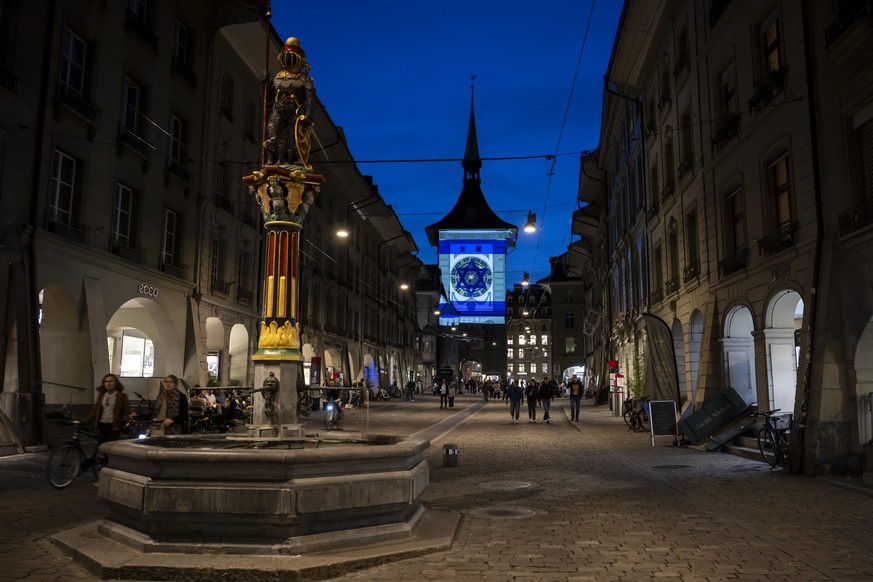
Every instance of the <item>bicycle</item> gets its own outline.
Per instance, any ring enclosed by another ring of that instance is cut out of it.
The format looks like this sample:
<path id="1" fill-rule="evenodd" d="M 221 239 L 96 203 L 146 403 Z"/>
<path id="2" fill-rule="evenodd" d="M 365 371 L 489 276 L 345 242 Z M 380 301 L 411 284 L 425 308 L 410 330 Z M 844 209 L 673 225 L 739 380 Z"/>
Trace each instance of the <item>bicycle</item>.
<path id="1" fill-rule="evenodd" d="M 78 421 L 71 421 L 76 428 L 74 434 L 68 442 L 53 451 L 46 466 L 46 473 L 49 483 L 56 488 L 63 488 L 69 486 L 80 473 L 90 469 L 96 479 L 105 462 L 105 457 L 99 454 L 98 435 L 83 429 Z M 84 436 L 94 440 L 94 446 L 90 454 L 86 451 L 79 436 Z"/>
<path id="2" fill-rule="evenodd" d="M 773 468 L 780 463 L 786 472 L 790 472 L 791 464 L 790 450 L 788 440 L 791 428 L 779 428 L 773 415 L 781 410 L 777 409 L 771 411 L 754 413 L 754 417 L 764 417 L 766 423 L 759 430 L 757 435 L 758 447 L 764 461 Z"/>
<path id="3" fill-rule="evenodd" d="M 636 399 L 629 399 L 624 402 L 623 418 L 629 430 L 638 431 L 649 431 L 649 396 L 644 396 Z"/>

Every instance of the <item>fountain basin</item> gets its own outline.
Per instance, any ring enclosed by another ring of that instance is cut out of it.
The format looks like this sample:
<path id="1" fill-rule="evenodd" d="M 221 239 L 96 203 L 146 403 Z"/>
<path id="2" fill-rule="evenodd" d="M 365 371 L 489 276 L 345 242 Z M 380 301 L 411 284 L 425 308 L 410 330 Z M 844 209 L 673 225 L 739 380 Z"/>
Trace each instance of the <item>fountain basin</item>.
<path id="1" fill-rule="evenodd" d="M 325 436 L 272 439 L 221 436 L 184 436 L 111 442 L 102 446 L 110 464 L 101 472 L 97 495 L 109 506 L 109 516 L 97 526 L 100 534 L 144 552 L 268 554 L 294 554 L 409 537 L 424 514 L 420 499 L 429 482 L 429 469 L 423 456 L 430 443 L 425 439 L 354 433 L 331 433 Z"/>

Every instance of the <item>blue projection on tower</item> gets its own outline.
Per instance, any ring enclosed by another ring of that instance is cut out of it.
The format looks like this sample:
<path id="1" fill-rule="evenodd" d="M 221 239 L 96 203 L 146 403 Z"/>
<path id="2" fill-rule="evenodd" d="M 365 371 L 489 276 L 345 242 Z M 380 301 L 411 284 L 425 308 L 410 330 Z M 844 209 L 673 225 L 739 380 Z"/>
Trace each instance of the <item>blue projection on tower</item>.
<path id="1" fill-rule="evenodd" d="M 485 231 L 478 232 L 464 231 L 442 231 L 440 235 L 438 250 L 443 287 L 447 295 L 442 301 L 440 323 L 444 325 L 459 323 L 502 324 L 505 320 L 505 257 L 507 245 L 505 232 Z"/>
<path id="2" fill-rule="evenodd" d="M 455 205 L 443 219 L 425 228 L 431 246 L 437 247 L 442 287 L 439 323 L 446 326 L 458 324 L 505 324 L 506 256 L 508 249 L 515 246 L 518 227 L 499 218 L 489 206 L 481 189 L 480 171 L 482 164 L 478 149 L 473 103 L 471 98 L 470 118 L 465 153 L 462 162 L 464 173 L 462 190 Z"/>

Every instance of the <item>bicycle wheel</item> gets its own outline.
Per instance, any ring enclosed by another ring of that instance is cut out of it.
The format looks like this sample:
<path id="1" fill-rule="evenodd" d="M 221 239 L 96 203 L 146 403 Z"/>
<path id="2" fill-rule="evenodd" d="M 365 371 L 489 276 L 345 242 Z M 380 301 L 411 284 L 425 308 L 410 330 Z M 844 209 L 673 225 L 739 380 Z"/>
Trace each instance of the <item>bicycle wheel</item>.
<path id="1" fill-rule="evenodd" d="M 628 430 L 636 430 L 636 424 L 635 415 L 634 411 L 629 409 L 624 411 L 623 416 L 624 421 L 628 427 Z"/>
<path id="2" fill-rule="evenodd" d="M 776 436 L 771 427 L 765 426 L 760 429 L 758 433 L 758 446 L 764 460 L 770 467 L 775 466 L 779 459 L 776 441 Z"/>
<path id="3" fill-rule="evenodd" d="M 53 451 L 46 466 L 47 477 L 51 485 L 57 488 L 63 488 L 71 484 L 80 471 L 82 461 L 84 457 L 80 449 L 72 445 L 66 444 Z"/>
<path id="4" fill-rule="evenodd" d="M 637 411 L 637 417 L 638 425 L 643 432 L 649 432 L 649 422 L 648 411 L 646 407 L 644 407 Z"/>
<path id="5" fill-rule="evenodd" d="M 785 434 L 784 433 L 779 435 L 778 447 L 779 449 L 779 459 L 785 473 L 790 474 L 792 464 L 789 444 Z"/>

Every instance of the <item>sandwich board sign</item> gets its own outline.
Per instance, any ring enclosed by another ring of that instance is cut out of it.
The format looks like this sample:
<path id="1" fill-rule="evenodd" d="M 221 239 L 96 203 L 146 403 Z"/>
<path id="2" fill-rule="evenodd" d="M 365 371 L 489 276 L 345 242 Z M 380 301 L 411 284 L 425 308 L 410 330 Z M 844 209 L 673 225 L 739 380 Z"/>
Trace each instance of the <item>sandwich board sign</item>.
<path id="1" fill-rule="evenodd" d="M 668 436 L 673 437 L 678 440 L 678 431 L 676 402 L 673 400 L 663 400 L 659 401 L 649 401 L 650 433 L 652 446 L 655 446 L 655 437 L 664 437 Z"/>

